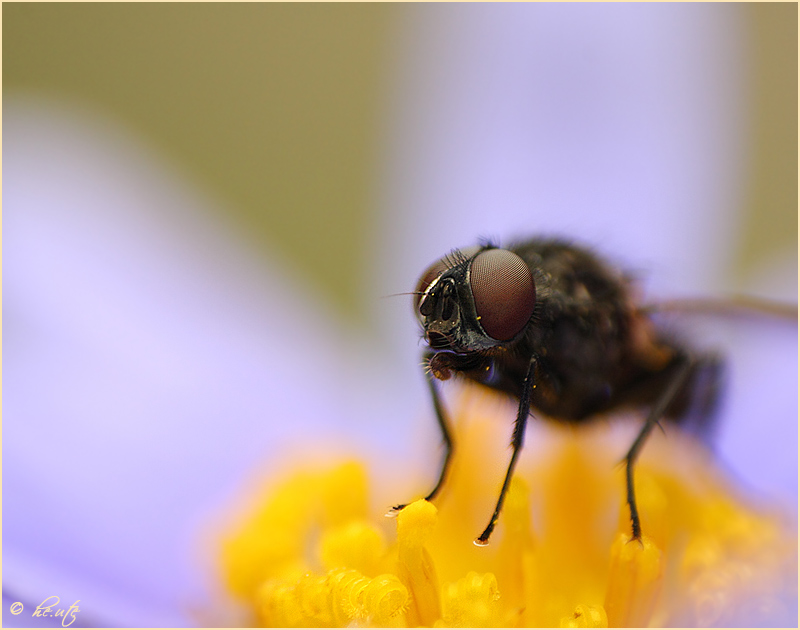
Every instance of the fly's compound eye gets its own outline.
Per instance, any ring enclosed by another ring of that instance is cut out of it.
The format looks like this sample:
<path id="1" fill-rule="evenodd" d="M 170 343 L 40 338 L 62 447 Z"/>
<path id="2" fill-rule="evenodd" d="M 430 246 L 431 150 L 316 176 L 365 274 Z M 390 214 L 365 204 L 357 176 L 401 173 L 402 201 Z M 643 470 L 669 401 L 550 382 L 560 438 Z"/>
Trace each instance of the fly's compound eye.
<path id="1" fill-rule="evenodd" d="M 491 338 L 502 341 L 510 340 L 522 331 L 532 316 L 536 298 L 534 281 L 528 266 L 519 256 L 508 250 L 498 249 L 489 249 L 479 254 L 473 261 L 470 268 L 470 282 L 477 314 L 482 328 Z"/>

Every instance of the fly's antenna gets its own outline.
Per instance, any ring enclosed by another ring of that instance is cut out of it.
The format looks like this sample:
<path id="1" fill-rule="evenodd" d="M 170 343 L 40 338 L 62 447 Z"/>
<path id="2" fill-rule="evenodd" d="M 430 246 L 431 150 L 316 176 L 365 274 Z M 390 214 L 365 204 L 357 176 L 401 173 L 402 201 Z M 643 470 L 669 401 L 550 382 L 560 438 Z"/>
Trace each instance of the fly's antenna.
<path id="1" fill-rule="evenodd" d="M 414 291 L 410 292 L 404 292 L 392 294 L 385 295 L 381 296 L 381 299 L 410 295 L 424 295 L 424 292 L 417 291 Z"/>

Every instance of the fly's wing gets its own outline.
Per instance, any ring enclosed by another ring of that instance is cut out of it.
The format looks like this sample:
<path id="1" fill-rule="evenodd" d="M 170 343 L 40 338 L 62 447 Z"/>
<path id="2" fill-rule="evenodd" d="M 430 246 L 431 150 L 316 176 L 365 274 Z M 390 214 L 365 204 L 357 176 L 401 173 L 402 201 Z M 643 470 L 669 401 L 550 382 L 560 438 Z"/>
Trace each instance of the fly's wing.
<path id="1" fill-rule="evenodd" d="M 798 322 L 798 305 L 756 297 L 740 295 L 735 295 L 724 298 L 682 298 L 669 300 L 646 306 L 643 310 L 649 314 L 662 313 L 681 313 L 689 315 L 710 315 L 728 317 L 757 317 L 762 316 L 780 319 L 790 322 Z"/>

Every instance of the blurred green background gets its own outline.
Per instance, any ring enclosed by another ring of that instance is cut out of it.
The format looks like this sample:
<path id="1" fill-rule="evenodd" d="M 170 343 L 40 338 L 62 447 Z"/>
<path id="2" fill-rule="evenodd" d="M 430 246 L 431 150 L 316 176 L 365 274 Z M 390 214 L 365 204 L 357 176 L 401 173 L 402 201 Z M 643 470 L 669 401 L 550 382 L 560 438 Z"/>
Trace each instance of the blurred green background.
<path id="1" fill-rule="evenodd" d="M 24 91 L 70 99 L 112 114 L 175 162 L 203 189 L 219 199 L 246 239 L 302 272 L 342 315 L 365 317 L 358 290 L 370 262 L 369 240 L 373 234 L 389 110 L 386 101 L 402 47 L 414 45 L 404 30 L 417 7 L 413 4 L 3 4 L 3 95 Z M 744 66 L 753 96 L 749 125 L 752 134 L 746 216 L 731 275 L 744 273 L 753 263 L 780 250 L 797 252 L 797 5 L 793 3 L 742 4 L 748 41 Z"/>

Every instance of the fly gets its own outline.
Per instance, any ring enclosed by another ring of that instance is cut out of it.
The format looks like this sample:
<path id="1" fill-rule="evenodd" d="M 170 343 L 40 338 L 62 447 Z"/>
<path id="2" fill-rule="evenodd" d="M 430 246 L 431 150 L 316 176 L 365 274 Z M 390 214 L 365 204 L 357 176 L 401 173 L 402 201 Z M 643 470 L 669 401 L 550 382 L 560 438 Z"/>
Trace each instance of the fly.
<path id="1" fill-rule="evenodd" d="M 441 402 L 437 381 L 449 379 L 454 374 L 514 396 L 519 402 L 512 435 L 512 453 L 494 512 L 475 544 L 486 545 L 497 523 L 521 448 L 529 415 L 534 410 L 561 422 L 584 423 L 601 413 L 629 407 L 647 408 L 645 421 L 625 457 L 626 499 L 630 512 L 632 539 L 640 540 L 642 534 L 634 487 L 633 465 L 652 430 L 662 419 L 680 424 L 690 419 L 701 432 L 710 429 L 722 379 L 723 363 L 719 356 L 695 351 L 660 328 L 652 317 L 654 309 L 641 306 L 635 298 L 632 279 L 586 248 L 558 239 L 534 239 L 503 249 L 491 244 L 452 252 L 429 267 L 419 279 L 413 303 L 429 348 L 423 353 L 427 379 L 437 419 L 444 438 L 445 454 L 439 478 L 425 500 L 432 500 L 443 487 L 451 461 L 452 441 L 450 426 Z M 784 313 L 796 317 L 796 308 L 783 307 Z M 404 508 L 405 504 L 392 508 L 391 515 Z"/>

